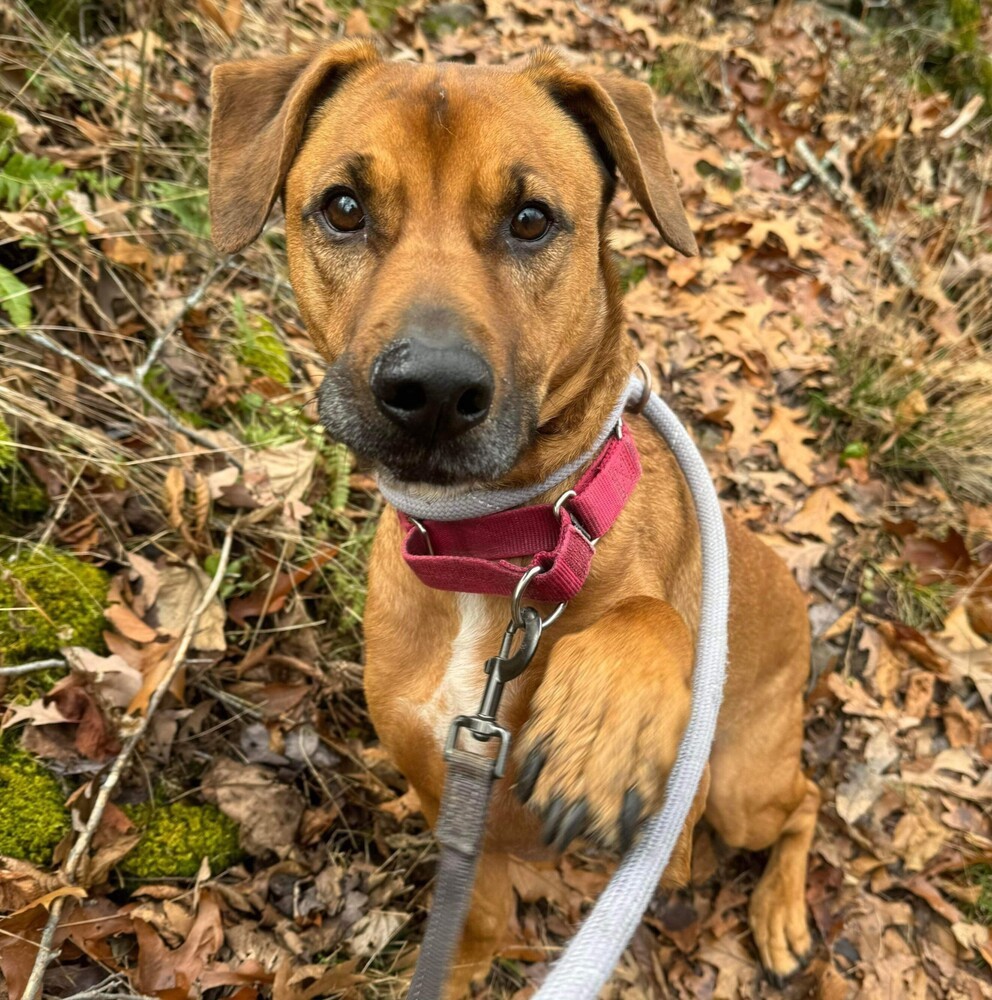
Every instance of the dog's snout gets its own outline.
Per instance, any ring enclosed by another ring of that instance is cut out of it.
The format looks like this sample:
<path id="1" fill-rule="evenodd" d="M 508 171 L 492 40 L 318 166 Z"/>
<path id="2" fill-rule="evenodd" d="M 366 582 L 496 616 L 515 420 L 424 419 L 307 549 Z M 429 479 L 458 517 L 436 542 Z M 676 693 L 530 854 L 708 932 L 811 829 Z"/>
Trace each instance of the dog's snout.
<path id="1" fill-rule="evenodd" d="M 370 386 L 379 410 L 392 421 L 419 438 L 436 441 L 453 439 L 485 420 L 492 402 L 494 383 L 492 370 L 483 357 L 463 341 L 432 342 L 416 336 L 395 342 L 380 354 L 373 365 Z"/>

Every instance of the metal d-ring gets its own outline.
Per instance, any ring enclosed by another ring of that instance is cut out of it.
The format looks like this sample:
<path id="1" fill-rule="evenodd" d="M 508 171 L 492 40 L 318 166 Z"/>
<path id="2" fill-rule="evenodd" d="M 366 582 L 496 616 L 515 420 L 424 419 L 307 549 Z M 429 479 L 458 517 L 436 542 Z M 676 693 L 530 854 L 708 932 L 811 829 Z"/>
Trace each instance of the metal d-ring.
<path id="1" fill-rule="evenodd" d="M 573 498 L 578 495 L 575 490 L 569 489 L 563 493 L 555 502 L 553 507 L 553 511 L 556 516 L 560 518 L 561 516 L 561 510 L 563 506 L 569 499 Z"/>
<path id="2" fill-rule="evenodd" d="M 416 518 L 406 514 L 408 520 L 415 526 L 423 537 L 430 557 L 435 555 L 430 537 L 428 532 L 424 525 Z"/>
<path id="3" fill-rule="evenodd" d="M 626 409 L 630 412 L 636 414 L 642 414 L 647 406 L 651 398 L 653 381 L 650 370 L 645 362 L 641 361 L 636 365 L 643 378 L 643 385 L 641 394 L 637 400 L 632 404 L 627 404 Z"/>
<path id="4" fill-rule="evenodd" d="M 517 629 L 524 627 L 525 623 L 521 614 L 521 600 L 526 589 L 533 578 L 547 571 L 535 564 L 527 569 L 515 587 L 511 600 L 511 623 Z M 567 602 L 561 602 L 549 616 L 541 620 L 542 629 L 547 628 L 557 620 L 565 609 Z"/>

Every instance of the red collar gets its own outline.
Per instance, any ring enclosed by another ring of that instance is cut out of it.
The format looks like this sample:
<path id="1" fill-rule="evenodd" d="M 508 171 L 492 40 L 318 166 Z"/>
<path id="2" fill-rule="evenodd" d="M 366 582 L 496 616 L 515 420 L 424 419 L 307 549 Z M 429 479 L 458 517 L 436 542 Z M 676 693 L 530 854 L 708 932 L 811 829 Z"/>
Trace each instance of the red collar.
<path id="1" fill-rule="evenodd" d="M 541 571 L 526 588 L 529 600 L 559 604 L 575 598 L 588 576 L 596 541 L 614 525 L 641 476 L 641 467 L 636 446 L 625 424 L 620 437 L 613 435 L 574 488 L 555 504 L 526 506 L 476 518 L 453 521 L 415 520 L 400 512 L 399 517 L 406 532 L 402 555 L 421 582 L 435 589 L 510 597 L 524 574 L 535 566 Z M 508 559 L 531 556 L 529 564 L 519 567 Z"/>

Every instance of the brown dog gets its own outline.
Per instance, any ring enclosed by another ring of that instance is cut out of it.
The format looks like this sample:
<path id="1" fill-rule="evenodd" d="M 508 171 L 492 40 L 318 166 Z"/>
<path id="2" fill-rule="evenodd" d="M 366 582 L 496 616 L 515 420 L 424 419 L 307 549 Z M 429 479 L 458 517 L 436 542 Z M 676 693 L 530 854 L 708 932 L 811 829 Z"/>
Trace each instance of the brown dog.
<path id="1" fill-rule="evenodd" d="M 210 185 L 213 240 L 224 251 L 240 250 L 258 235 L 277 196 L 284 195 L 290 274 L 310 334 L 328 364 L 319 406 L 328 431 L 393 478 L 436 493 L 485 484 L 505 486 L 538 482 L 591 446 L 637 360 L 622 321 L 622 296 L 607 240 L 607 213 L 618 171 L 668 243 L 688 255 L 696 248 L 667 162 L 649 88 L 620 76 L 593 77 L 544 52 L 517 69 L 384 62 L 366 42 L 344 42 L 315 53 L 224 64 L 214 74 Z M 507 874 L 508 856 L 536 857 L 583 834 L 609 846 L 626 844 L 641 820 L 659 807 L 688 712 L 700 583 L 699 545 L 691 502 L 674 459 L 643 420 L 632 419 L 645 475 L 619 520 L 601 542 L 584 589 L 543 639 L 536 659 L 505 696 L 500 720 L 516 734 L 509 777 L 497 783 L 485 856 L 449 995 L 458 996 L 487 968 L 509 921 L 513 897 Z M 772 975 L 795 972 L 810 946 L 803 887 L 820 794 L 801 772 L 802 690 L 808 673 L 809 640 L 804 601 L 787 570 L 766 546 L 728 519 L 732 582 L 729 676 L 708 778 L 694 806 L 731 846 L 772 852 L 749 909 L 760 958 Z M 366 619 L 368 704 L 379 735 L 435 821 L 444 778 L 443 743 L 451 717 L 478 709 L 485 660 L 497 651 L 509 616 L 506 599 L 431 591 L 417 580 L 401 559 L 401 527 L 389 509 L 379 524 L 370 569 Z M 686 879 L 692 828 L 688 828 L 666 875 L 671 882 Z"/>

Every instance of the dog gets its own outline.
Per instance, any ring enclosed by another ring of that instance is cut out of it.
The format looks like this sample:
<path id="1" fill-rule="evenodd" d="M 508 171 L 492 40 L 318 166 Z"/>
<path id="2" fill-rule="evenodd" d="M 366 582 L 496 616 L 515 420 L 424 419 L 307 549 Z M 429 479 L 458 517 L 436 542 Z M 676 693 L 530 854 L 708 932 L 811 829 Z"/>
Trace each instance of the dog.
<path id="1" fill-rule="evenodd" d="M 311 52 L 220 64 L 213 73 L 209 183 L 213 241 L 225 253 L 241 250 L 259 235 L 276 200 L 282 196 L 290 277 L 309 335 L 328 365 L 319 394 L 319 415 L 328 432 L 388 477 L 425 497 L 450 496 L 471 487 L 537 484 L 591 447 L 638 360 L 623 323 L 622 291 L 608 241 L 610 205 L 619 175 L 667 243 L 687 256 L 697 250 L 665 153 L 649 87 L 619 74 L 577 70 L 548 50 L 510 67 L 385 62 L 368 40 L 346 40 Z M 618 520 L 598 545 L 589 578 L 557 623 L 547 629 L 531 667 L 507 689 L 499 719 L 515 736 L 507 777 L 496 785 L 473 902 L 447 992 L 454 999 L 487 971 L 511 917 L 510 857 L 541 859 L 583 836 L 610 849 L 627 845 L 644 819 L 659 807 L 690 710 L 694 639 L 699 621 L 700 549 L 693 507 L 678 465 L 642 417 L 627 422 L 640 453 L 644 475 Z M 664 879 L 670 885 L 687 881 L 693 824 L 703 815 L 729 846 L 771 853 L 749 903 L 749 920 L 761 962 L 771 976 L 796 973 L 812 947 L 803 894 L 820 794 L 801 769 L 802 704 L 811 651 L 805 601 L 787 568 L 768 547 L 728 517 L 731 589 L 728 678 L 707 774 Z M 387 507 L 378 526 L 369 567 L 365 681 L 370 714 L 381 741 L 417 793 L 431 825 L 437 817 L 445 774 L 444 744 L 451 718 L 476 711 L 484 682 L 483 663 L 498 650 L 509 617 L 506 598 L 431 590 L 419 581 L 400 557 L 404 532 L 396 512 Z"/>

